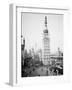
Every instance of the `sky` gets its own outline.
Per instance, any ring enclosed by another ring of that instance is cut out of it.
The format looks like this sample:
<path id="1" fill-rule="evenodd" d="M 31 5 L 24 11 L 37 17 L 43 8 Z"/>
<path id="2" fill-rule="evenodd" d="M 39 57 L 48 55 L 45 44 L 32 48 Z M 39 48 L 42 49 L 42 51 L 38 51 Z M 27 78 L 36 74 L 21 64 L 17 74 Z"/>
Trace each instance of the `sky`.
<path id="1" fill-rule="evenodd" d="M 35 50 L 42 49 L 43 39 L 43 31 L 45 28 L 45 23 L 44 25 L 45 20 L 45 16 L 47 16 L 47 27 L 49 32 L 50 44 L 50 51 L 52 52 L 56 52 L 59 47 L 62 51 L 63 49 L 63 15 L 53 14 L 46 14 L 32 13 L 22 13 L 22 34 L 25 39 L 25 49 L 30 50 L 28 49 L 34 48 Z"/>

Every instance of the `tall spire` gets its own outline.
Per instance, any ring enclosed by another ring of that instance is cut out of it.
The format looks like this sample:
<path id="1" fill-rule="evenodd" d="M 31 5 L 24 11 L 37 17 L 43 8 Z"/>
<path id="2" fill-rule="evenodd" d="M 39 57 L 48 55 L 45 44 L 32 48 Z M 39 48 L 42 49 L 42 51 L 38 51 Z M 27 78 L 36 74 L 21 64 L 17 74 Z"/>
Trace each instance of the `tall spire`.
<path id="1" fill-rule="evenodd" d="M 47 25 L 47 16 L 45 16 L 45 22 L 44 20 L 45 29 L 43 31 L 43 64 L 45 65 L 49 65 L 50 63 L 50 42 L 48 30 Z"/>
<path id="2" fill-rule="evenodd" d="M 47 29 L 47 16 L 45 16 L 45 26 Z"/>

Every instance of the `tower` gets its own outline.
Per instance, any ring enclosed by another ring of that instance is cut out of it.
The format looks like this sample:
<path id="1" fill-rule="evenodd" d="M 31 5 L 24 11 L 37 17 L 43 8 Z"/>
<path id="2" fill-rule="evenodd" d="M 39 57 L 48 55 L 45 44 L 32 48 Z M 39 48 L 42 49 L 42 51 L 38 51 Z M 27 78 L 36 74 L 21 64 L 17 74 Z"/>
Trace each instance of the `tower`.
<path id="1" fill-rule="evenodd" d="M 22 35 L 21 38 L 21 61 L 23 66 L 24 64 L 24 56 L 25 44 L 25 37 L 24 39 Z"/>
<path id="2" fill-rule="evenodd" d="M 45 65 L 49 65 L 50 63 L 50 43 L 49 32 L 47 26 L 47 16 L 45 16 L 45 20 L 44 25 L 45 23 L 45 29 L 43 31 L 43 59 L 42 57 L 43 61 L 44 66 Z"/>
<path id="3" fill-rule="evenodd" d="M 21 38 L 21 50 L 24 51 L 25 47 L 25 37 L 24 39 L 22 35 Z"/>

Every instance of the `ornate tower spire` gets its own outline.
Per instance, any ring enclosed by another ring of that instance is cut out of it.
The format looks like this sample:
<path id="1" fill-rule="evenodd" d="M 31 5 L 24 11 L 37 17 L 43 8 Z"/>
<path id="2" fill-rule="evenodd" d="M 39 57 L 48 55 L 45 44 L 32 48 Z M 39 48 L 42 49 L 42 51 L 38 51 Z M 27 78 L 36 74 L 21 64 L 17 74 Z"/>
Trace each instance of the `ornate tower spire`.
<path id="1" fill-rule="evenodd" d="M 45 16 L 45 26 L 47 29 L 47 16 Z"/>
<path id="2" fill-rule="evenodd" d="M 48 34 L 47 22 L 47 16 L 45 16 L 45 23 L 44 21 L 45 26 L 44 33 Z"/>

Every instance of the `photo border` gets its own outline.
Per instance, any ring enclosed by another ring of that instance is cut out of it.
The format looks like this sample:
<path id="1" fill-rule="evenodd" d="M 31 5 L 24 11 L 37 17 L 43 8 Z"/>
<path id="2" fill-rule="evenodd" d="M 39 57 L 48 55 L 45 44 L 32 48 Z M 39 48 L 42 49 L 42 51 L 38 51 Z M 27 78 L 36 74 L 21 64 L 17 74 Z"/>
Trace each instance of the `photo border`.
<path id="1" fill-rule="evenodd" d="M 12 4 L 10 6 L 10 35 L 9 33 L 10 37 L 10 42 L 11 40 L 10 44 L 10 48 L 13 48 L 11 49 L 10 50 L 10 59 L 9 63 L 10 61 L 9 65 L 10 69 L 9 76 L 9 81 L 10 85 L 15 85 L 13 86 L 17 85 L 16 86 L 21 84 L 21 86 L 24 82 L 24 85 L 26 80 L 29 81 L 29 85 L 31 80 L 33 81 L 32 82 L 32 83 L 36 81 L 37 82 L 39 82 L 35 80 L 37 79 L 42 80 L 43 79 L 44 83 L 47 78 L 48 80 L 48 78 L 46 77 L 34 77 L 31 79 L 31 77 L 27 77 L 27 80 L 24 76 L 25 80 L 24 78 L 25 81 L 19 82 L 18 73 L 18 63 L 17 65 L 18 62 L 17 57 L 18 53 L 17 49 L 18 51 L 17 42 L 18 42 L 17 35 L 18 31 L 16 30 L 18 29 L 17 24 L 17 20 L 18 22 L 17 17 L 18 19 L 17 13 L 18 7 L 19 9 L 23 8 L 38 9 L 48 10 L 49 9 L 59 11 L 66 12 L 68 15 L 69 17 L 69 9 L 65 8 L 49 8 L 35 7 L 25 7 L 24 5 Z M 53 81 L 55 78 L 54 76 Z M 46 78 L 45 80 L 44 78 L 45 78 Z M 56 82 L 58 82 L 57 80 Z M 65 16 L 65 13 L 64 14 Z"/>

